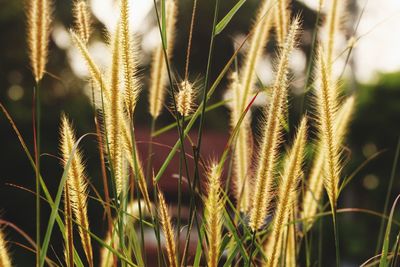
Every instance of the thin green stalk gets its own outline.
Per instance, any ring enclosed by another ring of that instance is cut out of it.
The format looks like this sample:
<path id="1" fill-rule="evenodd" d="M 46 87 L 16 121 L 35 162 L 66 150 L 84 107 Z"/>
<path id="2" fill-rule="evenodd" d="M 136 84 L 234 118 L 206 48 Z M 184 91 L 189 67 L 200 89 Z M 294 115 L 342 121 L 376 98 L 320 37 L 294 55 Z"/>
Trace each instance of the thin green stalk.
<path id="1" fill-rule="evenodd" d="M 177 254 L 178 264 L 180 261 L 180 256 L 179 258 L 180 250 L 180 240 L 181 220 L 181 215 L 182 187 L 182 173 L 183 159 L 183 155 L 184 147 L 183 149 L 184 144 L 182 142 L 181 144 L 181 151 L 179 159 L 179 170 L 178 189 L 178 209 L 177 228 Z M 182 116 L 182 120 L 181 124 L 182 128 L 182 133 L 184 130 L 185 117 L 183 114 Z"/>
<path id="2" fill-rule="evenodd" d="M 251 267 L 251 264 L 254 251 L 255 247 L 255 241 L 257 230 L 255 230 L 252 235 L 252 240 L 250 245 L 249 260 L 247 266 L 247 267 Z"/>
<path id="3" fill-rule="evenodd" d="M 36 167 L 35 171 L 35 175 L 36 199 L 35 203 L 36 205 L 36 242 L 37 246 L 36 251 L 36 266 L 40 265 L 41 236 L 40 229 L 40 180 L 40 124 L 41 126 L 40 120 L 41 116 L 40 115 L 41 110 L 40 101 L 40 84 L 38 81 L 34 89 L 33 122 L 34 147 L 35 155 L 35 163 Z"/>
<path id="4" fill-rule="evenodd" d="M 400 137 L 399 137 L 396 149 L 396 151 L 392 168 L 391 173 L 388 189 L 386 193 L 386 195 L 384 207 L 383 214 L 386 215 L 388 210 L 390 198 L 394 181 L 395 175 L 397 171 L 397 165 L 399 160 L 400 148 Z M 379 252 L 379 251 L 382 246 L 384 226 L 384 220 L 382 217 L 380 225 L 378 240 L 376 248 L 375 254 L 376 256 Z"/>
<path id="5" fill-rule="evenodd" d="M 340 256 L 339 239 L 339 232 L 338 234 L 339 229 L 338 228 L 336 206 L 334 207 L 332 207 L 332 218 L 334 230 L 335 243 L 336 259 L 336 266 L 339 267 L 340 267 Z"/>
<path id="6" fill-rule="evenodd" d="M 148 181 L 152 181 L 152 177 L 151 179 L 150 177 L 152 162 L 152 156 L 153 150 L 152 152 L 153 146 L 153 136 L 155 131 L 156 121 L 156 117 L 155 119 L 152 115 L 151 120 L 150 135 L 149 139 L 148 150 L 148 158 L 146 170 L 146 180 Z"/>

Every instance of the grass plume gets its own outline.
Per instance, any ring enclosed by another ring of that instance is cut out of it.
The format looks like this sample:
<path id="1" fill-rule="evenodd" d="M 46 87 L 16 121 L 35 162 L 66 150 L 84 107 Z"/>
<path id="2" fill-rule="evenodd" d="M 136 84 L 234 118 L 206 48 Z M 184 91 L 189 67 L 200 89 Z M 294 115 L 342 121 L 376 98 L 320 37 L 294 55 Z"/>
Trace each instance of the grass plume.
<path id="1" fill-rule="evenodd" d="M 305 194 L 303 200 L 301 212 L 301 218 L 306 219 L 305 224 L 305 229 L 308 230 L 312 227 L 315 218 L 312 218 L 317 214 L 318 206 L 322 197 L 323 189 L 323 165 L 325 161 L 325 157 L 322 151 L 323 147 L 321 142 L 318 143 L 316 156 L 313 163 L 310 173 Z M 337 118 L 335 119 L 334 128 L 334 132 L 338 139 L 339 145 L 341 145 L 346 135 L 347 130 L 354 110 L 354 96 L 351 96 L 344 101 L 338 112 Z"/>
<path id="2" fill-rule="evenodd" d="M 267 244 L 266 250 L 267 258 L 267 262 L 265 266 L 272 267 L 278 266 L 278 264 L 281 252 L 282 242 L 282 237 L 289 220 L 290 213 L 292 209 L 293 201 L 295 201 L 296 195 L 296 190 L 301 174 L 304 155 L 304 150 L 306 142 L 307 122 L 306 118 L 303 118 L 300 124 L 296 138 L 284 166 L 284 171 L 282 176 L 282 180 L 280 184 L 276 210 L 272 228 L 272 233 Z"/>
<path id="3" fill-rule="evenodd" d="M 185 81 L 181 82 L 179 90 L 176 94 L 177 108 L 177 110 L 181 116 L 185 116 L 186 117 L 190 115 L 194 106 L 194 89 L 192 84 L 188 81 Z"/>
<path id="4" fill-rule="evenodd" d="M 137 99 L 139 92 L 139 87 L 138 82 L 136 76 L 137 68 L 137 64 L 136 60 L 134 56 L 136 52 L 132 39 L 132 34 L 129 25 L 129 0 L 120 0 L 120 23 L 121 39 L 122 61 L 124 72 L 123 78 L 124 84 L 124 92 L 125 108 L 130 118 L 132 118 L 136 105 Z"/>
<path id="5" fill-rule="evenodd" d="M 79 226 L 79 232 L 81 240 L 89 266 L 93 266 L 93 257 L 91 241 L 89 233 L 89 223 L 87 213 L 87 184 L 81 152 L 79 150 L 74 153 L 70 168 L 67 175 L 67 184 L 69 189 L 72 211 Z M 63 162 L 65 165 L 69 158 L 73 152 L 73 147 L 76 142 L 75 135 L 70 122 L 64 114 L 61 119 L 61 125 L 60 132 L 61 138 L 60 146 Z"/>
<path id="6" fill-rule="evenodd" d="M 280 53 L 275 80 L 273 87 L 272 97 L 269 106 L 264 109 L 266 116 L 266 120 L 262 128 L 262 142 L 258 158 L 257 172 L 255 176 L 256 180 L 255 188 L 250 211 L 250 226 L 253 231 L 258 230 L 262 225 L 266 217 L 273 194 L 274 173 L 277 152 L 280 141 L 281 124 L 279 120 L 282 116 L 284 103 L 287 97 L 288 83 L 288 70 L 289 58 L 291 53 L 295 47 L 300 29 L 300 22 L 298 16 L 292 23 L 286 40 L 285 45 Z"/>
<path id="7" fill-rule="evenodd" d="M 50 29 L 51 18 L 50 1 L 48 0 L 30 0 L 28 3 L 28 41 L 29 53 L 33 74 L 37 84 L 43 77 L 48 58 L 48 48 Z"/>
<path id="8" fill-rule="evenodd" d="M 234 183 L 235 196 L 238 203 L 239 210 L 246 212 L 250 203 L 250 179 L 248 178 L 251 174 L 250 173 L 252 150 L 252 142 L 251 119 L 250 110 L 243 119 L 239 130 L 235 144 L 233 160 L 234 162 Z M 241 110 L 242 96 L 242 87 L 240 83 L 238 74 L 235 71 L 231 76 L 230 91 L 232 98 L 230 106 L 231 116 L 231 129 L 235 128 L 241 117 L 243 111 Z"/>
<path id="9" fill-rule="evenodd" d="M 335 87 L 331 78 L 327 64 L 325 60 L 325 56 L 322 50 L 320 49 L 318 57 L 318 67 L 317 74 L 318 80 L 317 87 L 315 91 L 316 95 L 317 113 L 319 128 L 320 139 L 322 143 L 322 152 L 325 156 L 325 161 L 323 167 L 324 184 L 328 194 L 332 209 L 336 209 L 336 203 L 338 196 L 338 188 L 340 175 L 339 150 L 338 136 L 334 133 L 334 121 L 337 115 L 338 102 Z"/>
<path id="10" fill-rule="evenodd" d="M 267 43 L 272 24 L 272 17 L 269 13 L 272 7 L 272 0 L 263 0 L 260 5 L 255 23 L 252 30 L 251 29 L 252 34 L 249 45 L 250 45 L 249 49 L 246 54 L 243 69 L 241 73 L 240 80 L 243 87 L 243 91 L 241 107 L 240 111 L 244 110 L 246 105 L 249 101 L 250 95 L 253 89 L 254 84 L 256 80 L 256 75 L 255 70 L 260 58 Z"/>
<path id="11" fill-rule="evenodd" d="M 174 267 L 178 267 L 178 264 L 176 256 L 176 252 L 175 237 L 171 222 L 171 218 L 169 214 L 168 210 L 163 194 L 160 192 L 158 192 L 159 210 L 159 214 L 162 227 L 166 240 L 166 245 L 169 264 L 169 266 Z"/>
<path id="12" fill-rule="evenodd" d="M 149 90 L 149 109 L 150 113 L 153 118 L 157 118 L 161 113 L 166 93 L 165 87 L 167 80 L 167 72 L 164 54 L 164 50 L 161 42 L 157 47 L 153 56 L 151 67 L 152 67 L 151 71 L 150 82 L 151 84 Z M 167 60 L 171 59 L 173 53 L 175 34 L 175 30 L 177 14 L 177 8 L 176 4 L 174 0 L 166 0 L 166 33 L 167 37 L 166 52 L 168 57 Z"/>
<path id="13" fill-rule="evenodd" d="M 221 187 L 220 182 L 220 173 L 218 168 L 218 164 L 212 164 L 209 171 L 207 178 L 208 178 L 208 194 L 205 203 L 206 232 L 207 234 L 209 247 L 208 248 L 208 252 L 207 265 L 210 267 L 217 267 L 220 253 L 220 248 L 222 240 L 223 211 L 223 203 L 220 194 Z"/>
<path id="14" fill-rule="evenodd" d="M 3 267 L 11 267 L 12 265 L 11 259 L 9 255 L 7 247 L 7 243 L 5 239 L 5 237 L 1 228 L 0 229 L 0 266 Z"/>
<path id="15" fill-rule="evenodd" d="M 77 0 L 74 3 L 73 12 L 75 23 L 75 28 L 82 40 L 86 43 L 88 43 L 91 33 L 91 17 L 88 5 L 86 1 L 82 0 L 77 1 Z"/>
<path id="16" fill-rule="evenodd" d="M 284 44 L 286 35 L 287 35 L 290 19 L 289 0 L 278 0 L 276 4 L 275 2 L 274 9 L 274 21 L 276 34 L 276 38 L 279 45 L 279 46 L 283 46 Z"/>

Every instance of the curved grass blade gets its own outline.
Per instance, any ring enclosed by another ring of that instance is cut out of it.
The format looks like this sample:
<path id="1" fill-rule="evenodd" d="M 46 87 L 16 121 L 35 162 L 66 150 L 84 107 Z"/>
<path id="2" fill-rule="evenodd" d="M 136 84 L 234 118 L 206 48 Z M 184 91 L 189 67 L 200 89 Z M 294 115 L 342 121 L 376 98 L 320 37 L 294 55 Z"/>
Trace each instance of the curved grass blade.
<path id="1" fill-rule="evenodd" d="M 221 33 L 229 23 L 234 16 L 237 12 L 242 6 L 246 1 L 247 0 L 239 0 L 231 10 L 225 15 L 223 19 L 221 19 L 220 23 L 219 21 L 215 28 L 215 35 L 217 35 Z"/>

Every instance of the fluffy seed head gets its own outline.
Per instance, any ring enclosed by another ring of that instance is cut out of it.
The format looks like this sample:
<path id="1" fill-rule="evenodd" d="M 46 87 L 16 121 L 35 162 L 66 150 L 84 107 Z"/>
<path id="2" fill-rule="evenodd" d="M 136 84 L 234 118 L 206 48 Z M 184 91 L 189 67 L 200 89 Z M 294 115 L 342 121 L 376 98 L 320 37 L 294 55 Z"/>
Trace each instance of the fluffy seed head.
<path id="1" fill-rule="evenodd" d="M 323 148 L 322 143 L 323 142 L 319 141 L 317 149 L 317 153 L 312 167 L 308 181 L 307 186 L 302 205 L 301 214 L 301 218 L 306 219 L 305 224 L 305 229 L 308 230 L 312 227 L 315 218 L 313 218 L 316 214 L 322 196 L 323 190 L 323 165 L 325 161 L 325 157 L 323 153 Z M 345 138 L 348 126 L 349 125 L 354 108 L 354 96 L 352 96 L 345 100 L 345 101 L 338 111 L 338 114 L 334 124 L 334 132 L 338 139 L 339 145 L 342 143 L 344 138 Z"/>
<path id="2" fill-rule="evenodd" d="M 284 171 L 279 189 L 278 199 L 276 211 L 273 224 L 272 234 L 267 245 L 267 257 L 268 261 L 266 265 L 268 267 L 274 267 L 278 266 L 278 262 L 280 257 L 282 245 L 282 236 L 284 231 L 287 226 L 288 221 L 293 202 L 296 197 L 296 189 L 301 175 L 301 171 L 304 155 L 304 150 L 306 142 L 307 122 L 305 117 L 301 122 L 296 138 L 288 157 L 285 162 Z"/>
<path id="3" fill-rule="evenodd" d="M 60 131 L 61 139 L 60 146 L 64 167 L 65 167 L 70 157 L 72 157 L 67 176 L 67 183 L 70 190 L 70 198 L 72 210 L 77 223 L 80 225 L 79 232 L 85 253 L 90 266 L 93 264 L 93 258 L 91 241 L 89 233 L 89 223 L 87 213 L 87 184 L 81 152 L 77 148 L 74 152 L 74 148 L 76 141 L 75 135 L 70 122 L 64 114 L 61 119 L 61 126 Z"/>
<path id="4" fill-rule="evenodd" d="M 29 0 L 27 18 L 28 16 L 28 41 L 29 53 L 31 64 L 32 69 L 35 80 L 38 82 L 42 79 L 45 72 L 45 67 L 47 62 L 48 52 L 48 47 L 50 30 L 51 14 L 50 8 L 50 4 L 49 0 Z"/>
<path id="5" fill-rule="evenodd" d="M 131 37 L 131 31 L 129 25 L 129 5 L 128 0 L 121 0 L 120 5 L 120 22 L 121 40 L 122 62 L 124 69 L 124 92 L 125 108 L 130 118 L 133 116 L 137 101 L 137 98 L 139 94 L 139 85 L 137 77 L 137 61 L 135 57 L 137 53 Z"/>
<path id="6" fill-rule="evenodd" d="M 188 116 L 192 112 L 193 104 L 194 92 L 193 85 L 188 81 L 184 81 L 182 82 L 181 82 L 179 90 L 176 96 L 177 106 L 177 111 L 183 116 Z"/>
<path id="7" fill-rule="evenodd" d="M 159 214 L 162 227 L 166 240 L 166 244 L 169 263 L 169 266 L 176 267 L 178 267 L 178 265 L 176 257 L 176 253 L 175 238 L 171 222 L 171 220 L 166 203 L 164 197 L 161 192 L 158 193 L 159 205 Z"/>
<path id="8" fill-rule="evenodd" d="M 334 132 L 334 122 L 337 115 L 337 93 L 330 74 L 329 69 L 325 60 L 326 57 L 321 48 L 318 57 L 317 83 L 316 90 L 317 118 L 318 116 L 320 139 L 322 143 L 322 153 L 324 154 L 325 160 L 323 167 L 324 184 L 328 194 L 332 209 L 336 209 L 336 203 L 338 196 L 338 189 L 340 174 L 339 146 L 338 139 Z"/>
<path id="9" fill-rule="evenodd" d="M 165 93 L 167 78 L 167 71 L 163 46 L 161 39 L 160 42 L 153 56 L 152 65 L 151 75 L 150 80 L 151 83 L 149 93 L 149 109 L 150 113 L 153 118 L 157 118 L 160 114 L 162 110 L 163 105 L 165 98 Z M 166 3 L 166 33 L 167 39 L 166 50 L 169 61 L 172 57 L 174 42 L 175 32 L 175 28 L 177 15 L 177 11 L 176 4 L 174 0 L 167 0 Z"/>
<path id="10" fill-rule="evenodd" d="M 249 49 L 246 54 L 244 66 L 240 79 L 243 87 L 242 101 L 240 110 L 244 110 L 246 105 L 248 102 L 256 80 L 255 69 L 257 65 L 269 38 L 269 34 L 272 24 L 272 17 L 270 12 L 272 8 L 272 0 L 264 0 L 260 6 L 258 12 L 256 20 L 254 26 L 252 30 L 252 35 L 250 41 L 250 45 Z"/>
<path id="11" fill-rule="evenodd" d="M 223 205 L 222 200 L 220 196 L 220 174 L 218 170 L 218 164 L 213 163 L 210 168 L 208 175 L 208 194 L 205 203 L 206 232 L 208 237 L 208 241 L 209 245 L 208 250 L 208 266 L 213 267 L 218 267 L 218 259 L 220 252 L 220 248 L 222 237 L 222 229 L 223 209 Z"/>
<path id="12" fill-rule="evenodd" d="M 281 124 L 280 120 L 283 116 L 283 107 L 287 95 L 288 83 L 288 73 L 289 57 L 295 46 L 300 27 L 300 23 L 299 18 L 295 18 L 291 26 L 284 46 L 280 54 L 271 101 L 269 107 L 265 108 L 266 120 L 262 129 L 263 136 L 258 161 L 255 190 L 252 201 L 252 206 L 250 210 L 250 228 L 255 231 L 261 228 L 268 211 L 272 197 L 274 178 L 274 174 L 277 151 L 280 141 Z"/>
<path id="13" fill-rule="evenodd" d="M 279 45 L 282 46 L 284 43 L 285 39 L 288 29 L 289 25 L 290 17 L 289 5 L 288 0 L 278 0 L 276 4 L 275 2 L 274 9 L 274 21 L 276 33 L 276 37 Z"/>
<path id="14" fill-rule="evenodd" d="M 88 43 L 90 37 L 91 31 L 91 18 L 89 8 L 85 0 L 74 1 L 73 13 L 75 21 L 75 29 L 78 33 L 82 40 L 86 43 Z"/>
<path id="15" fill-rule="evenodd" d="M 251 122 L 251 111 L 249 110 L 243 119 L 238 130 L 236 142 L 234 144 L 234 155 L 233 159 L 234 163 L 234 169 L 235 177 L 233 181 L 234 183 L 235 195 L 239 209 L 243 212 L 247 211 L 250 201 L 250 179 L 248 178 L 250 175 L 250 164 L 252 153 L 252 133 L 250 124 Z M 243 88 L 240 83 L 238 75 L 235 71 L 231 77 L 231 91 L 232 99 L 230 104 L 231 118 L 231 130 L 235 129 L 242 115 L 241 105 L 242 101 Z"/>
<path id="16" fill-rule="evenodd" d="M 2 229 L 0 229 L 0 266 L 5 267 L 11 267 L 11 259 L 8 253 L 7 247 L 7 243 L 3 234 Z"/>

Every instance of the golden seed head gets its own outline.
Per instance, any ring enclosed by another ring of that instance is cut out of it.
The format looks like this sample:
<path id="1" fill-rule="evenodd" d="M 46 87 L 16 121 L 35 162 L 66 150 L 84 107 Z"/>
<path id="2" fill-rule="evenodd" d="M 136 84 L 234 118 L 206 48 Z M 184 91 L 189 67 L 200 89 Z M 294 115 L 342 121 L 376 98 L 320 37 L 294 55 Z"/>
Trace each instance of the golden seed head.
<path id="1" fill-rule="evenodd" d="M 277 40 L 279 45 L 283 46 L 288 31 L 290 16 L 289 5 L 288 0 L 278 0 L 276 4 L 274 6 L 274 19 L 276 35 Z"/>
<path id="2" fill-rule="evenodd" d="M 171 220 L 165 200 L 163 194 L 160 192 L 158 192 L 159 206 L 159 214 L 162 227 L 166 240 L 166 244 L 169 263 L 169 266 L 175 267 L 179 267 L 178 266 L 176 255 L 176 251 L 175 238 L 171 222 Z"/>
<path id="3" fill-rule="evenodd" d="M 282 236 L 287 225 L 292 207 L 296 197 L 296 189 L 301 176 L 301 172 L 304 155 L 304 150 L 306 143 L 307 119 L 303 117 L 293 145 L 288 154 L 283 171 L 282 180 L 279 188 L 278 201 L 273 223 L 273 227 L 271 236 L 267 245 L 267 267 L 274 267 L 278 266 L 278 262 L 280 257 L 282 245 Z"/>
<path id="4" fill-rule="evenodd" d="M 93 264 L 93 258 L 91 241 L 89 233 L 89 223 L 87 213 L 87 199 L 88 195 L 87 190 L 87 184 L 84 165 L 81 152 L 77 147 L 75 150 L 76 142 L 75 134 L 71 124 L 66 116 L 62 114 L 60 132 L 61 138 L 60 145 L 64 168 L 66 168 L 70 159 L 70 163 L 67 175 L 67 183 L 68 185 L 72 211 L 76 220 L 79 225 L 79 232 L 84 250 L 89 264 Z"/>
<path id="5" fill-rule="evenodd" d="M 162 41 L 160 36 L 160 43 L 157 47 L 153 56 L 151 73 L 150 81 L 151 83 L 149 91 L 149 112 L 153 118 L 157 118 L 161 113 L 163 105 L 165 100 L 166 90 L 166 84 L 168 80 L 168 74 L 166 66 L 165 57 Z M 166 46 L 167 60 L 170 60 L 172 56 L 175 36 L 175 29 L 177 14 L 177 9 L 176 4 L 174 0 L 167 0 L 166 3 L 166 31 L 167 41 Z"/>
<path id="6" fill-rule="evenodd" d="M 0 266 L 5 267 L 10 267 L 12 266 L 11 261 L 11 259 L 8 253 L 7 247 L 7 243 L 4 236 L 1 227 L 0 229 Z"/>
<path id="7" fill-rule="evenodd" d="M 208 249 L 208 266 L 213 267 L 218 267 L 218 257 L 220 253 L 220 247 L 222 238 L 223 210 L 223 203 L 220 194 L 221 187 L 220 182 L 220 174 L 218 164 L 213 163 L 210 168 L 207 178 L 208 178 L 208 193 L 207 198 L 205 201 L 205 208 L 206 232 L 207 232 L 209 248 Z"/>
<path id="8" fill-rule="evenodd" d="M 74 2 L 73 13 L 75 21 L 75 29 L 78 33 L 82 40 L 86 43 L 88 43 L 90 37 L 91 31 L 91 18 L 89 8 L 85 0 L 78 0 Z"/>
<path id="9" fill-rule="evenodd" d="M 288 87 L 288 69 L 290 56 L 295 47 L 300 28 L 300 20 L 296 16 L 290 27 L 289 32 L 286 38 L 286 42 L 281 51 L 276 73 L 275 82 L 273 88 L 273 92 L 270 105 L 265 108 L 266 117 L 266 121 L 263 126 L 263 135 L 258 160 L 257 171 L 255 176 L 256 180 L 255 189 L 252 200 L 252 205 L 250 211 L 250 226 L 253 231 L 260 229 L 263 224 L 268 212 L 273 195 L 274 176 L 275 172 L 277 152 L 280 142 L 280 135 L 282 124 L 280 120 L 283 116 L 284 112 L 283 108 L 285 103 Z"/>
<path id="10" fill-rule="evenodd" d="M 194 97 L 194 91 L 193 86 L 190 82 L 186 81 L 182 81 L 184 82 L 181 82 L 179 90 L 177 94 L 176 93 L 177 111 L 183 116 L 188 116 L 192 112 Z"/>
<path id="11" fill-rule="evenodd" d="M 42 79 L 45 72 L 45 68 L 48 58 L 48 48 L 50 29 L 51 17 L 50 4 L 49 0 L 30 0 L 28 8 L 28 41 L 29 53 L 31 64 L 32 69 L 36 82 L 38 82 Z"/>

